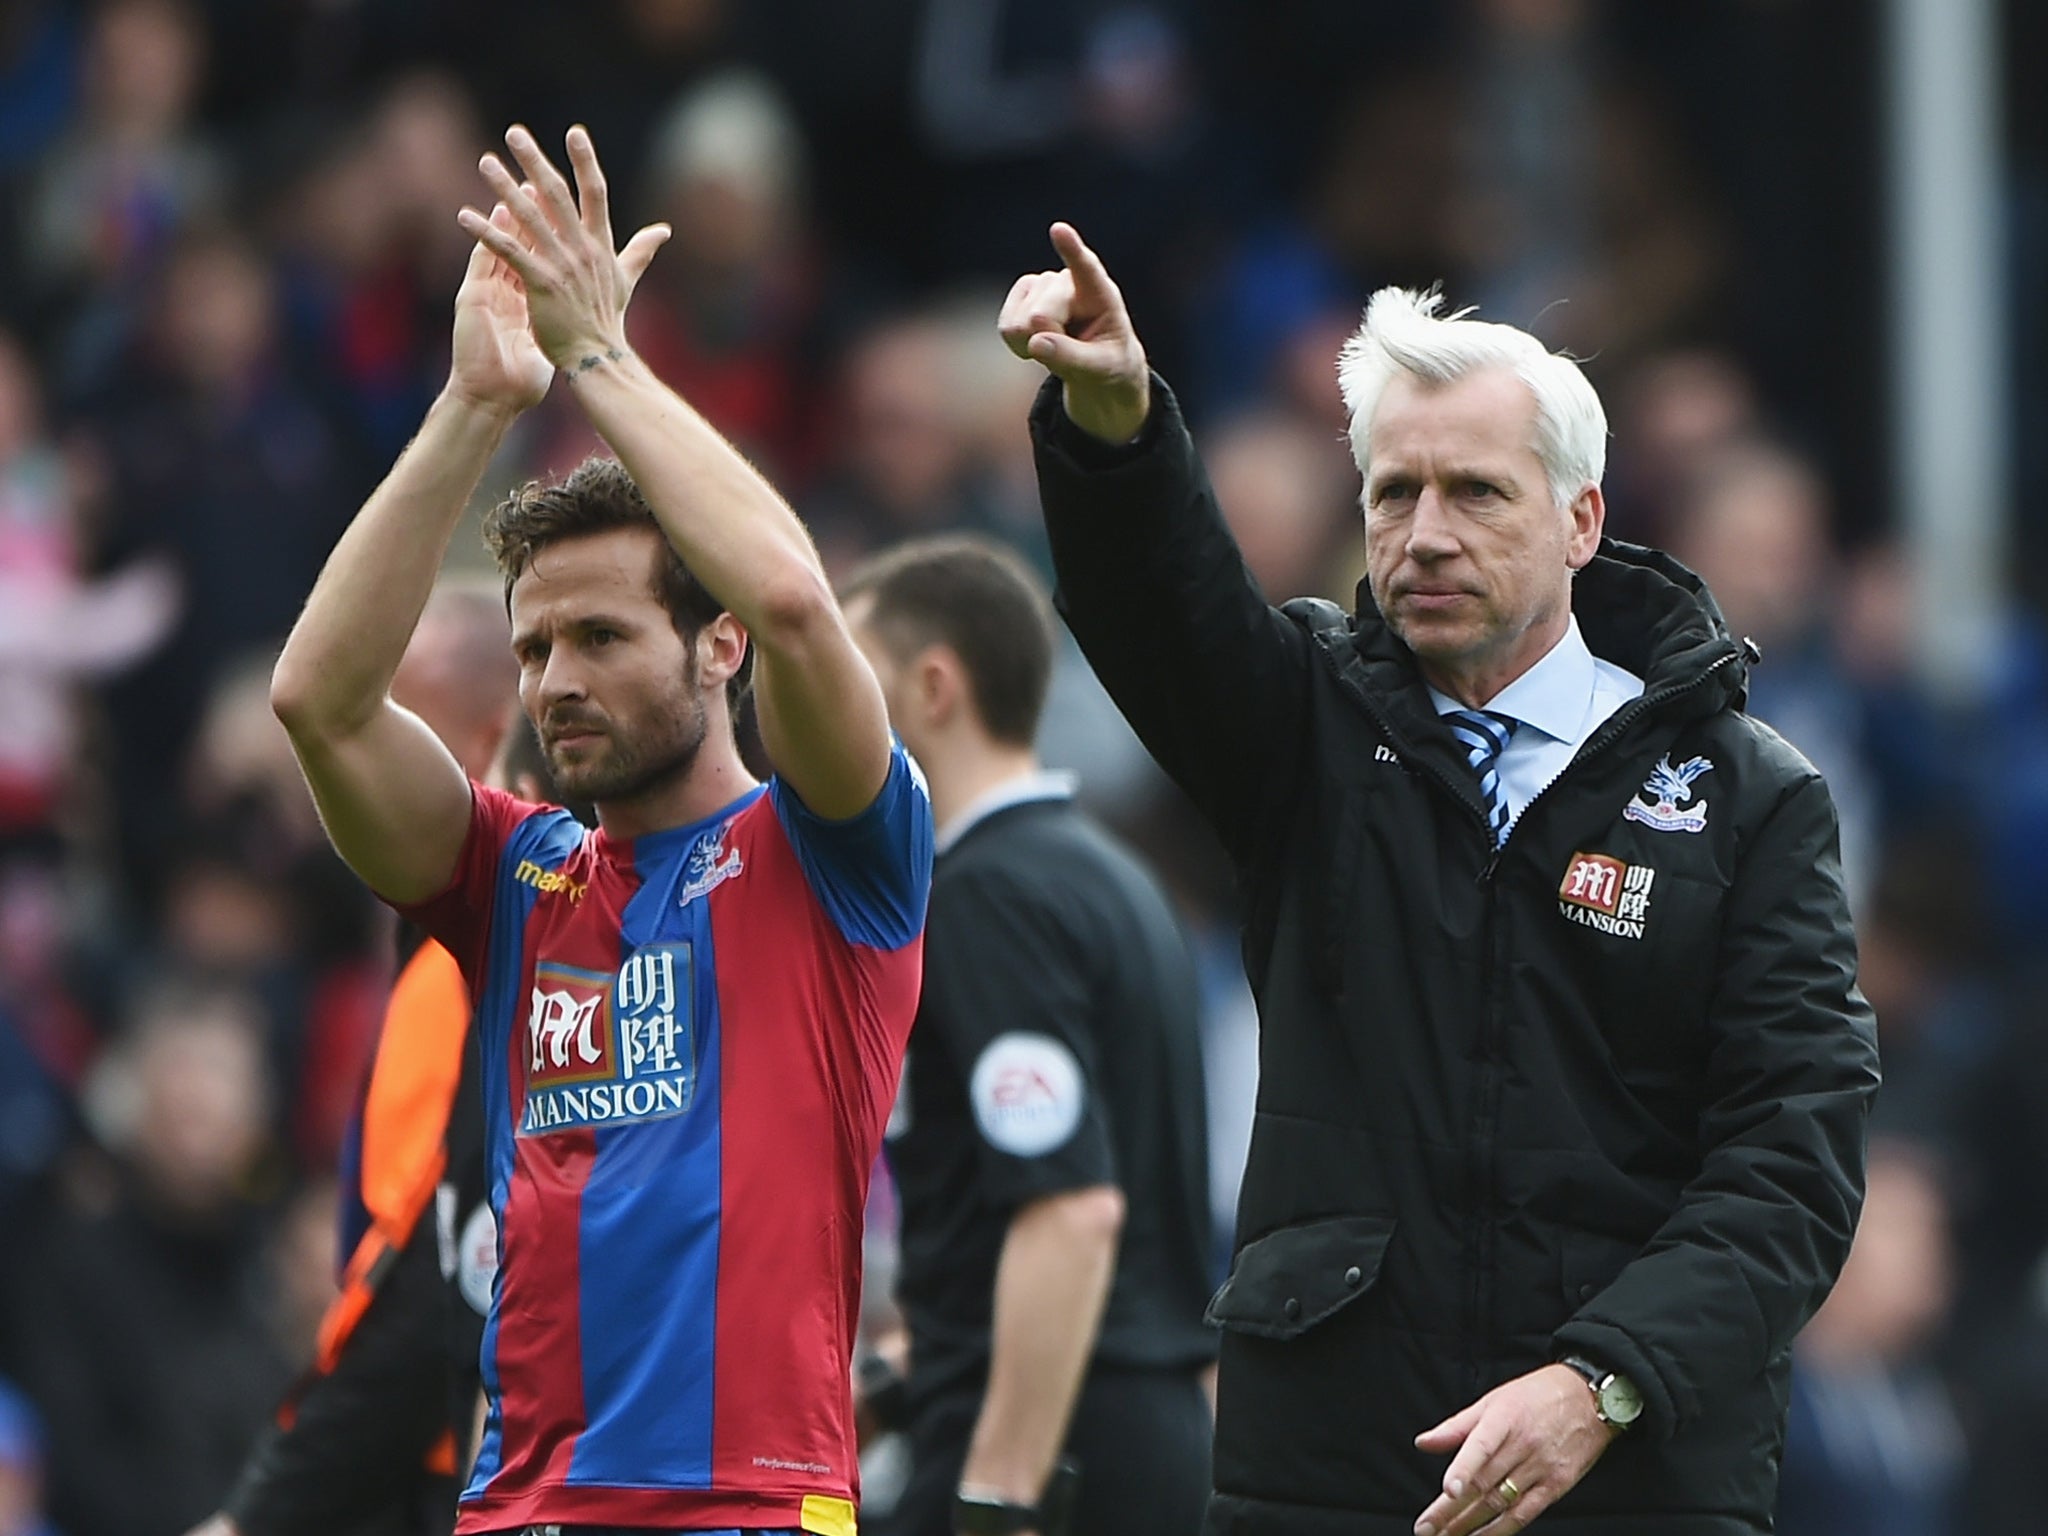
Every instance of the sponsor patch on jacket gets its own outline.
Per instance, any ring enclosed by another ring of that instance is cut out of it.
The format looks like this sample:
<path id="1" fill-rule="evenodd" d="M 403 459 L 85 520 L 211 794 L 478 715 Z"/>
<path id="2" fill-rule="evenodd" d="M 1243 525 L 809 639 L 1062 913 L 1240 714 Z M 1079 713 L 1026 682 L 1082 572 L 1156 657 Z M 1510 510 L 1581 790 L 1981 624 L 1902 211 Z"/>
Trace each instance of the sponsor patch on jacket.
<path id="1" fill-rule="evenodd" d="M 529 1049 L 525 1104 L 518 1133 L 529 1135 L 578 1126 L 657 1119 L 687 1111 L 694 1095 L 695 1067 L 692 1039 L 692 951 L 685 943 L 649 945 L 633 952 L 614 974 L 546 963 L 535 966 L 526 1044 Z"/>
<path id="2" fill-rule="evenodd" d="M 1559 890 L 1559 912 L 1568 920 L 1610 935 L 1639 941 L 1644 934 L 1655 870 L 1647 865 L 1630 865 L 1607 854 L 1574 852 Z"/>
<path id="3" fill-rule="evenodd" d="M 1696 799 L 1691 787 L 1695 780 L 1712 770 L 1712 762 L 1704 756 L 1696 757 L 1674 767 L 1667 754 L 1659 760 L 1642 789 L 1624 808 L 1624 818 L 1659 831 L 1703 832 L 1707 824 L 1708 803 L 1703 797 Z"/>

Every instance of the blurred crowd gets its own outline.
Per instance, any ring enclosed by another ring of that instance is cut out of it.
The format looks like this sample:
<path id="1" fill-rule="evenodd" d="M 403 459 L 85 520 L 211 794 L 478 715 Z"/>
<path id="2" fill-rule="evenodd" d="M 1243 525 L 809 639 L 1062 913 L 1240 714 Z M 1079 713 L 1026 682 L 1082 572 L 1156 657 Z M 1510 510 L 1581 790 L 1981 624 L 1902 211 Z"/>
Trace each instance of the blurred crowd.
<path id="1" fill-rule="evenodd" d="M 1800 1345 L 1782 1528 L 1790 1536 L 1910 1536 L 2039 1522 L 2028 1451 L 2048 1433 L 2048 1051 L 2037 996 L 2048 887 L 2048 641 L 2016 610 L 1986 695 L 1958 705 L 1915 684 L 1904 550 L 1887 534 L 1870 156 L 1872 23 L 1828 6 L 1607 7 L 1584 0 L 619 0 L 11 0 L 0 8 L 0 1536 L 172 1536 L 209 1511 L 309 1343 L 333 1278 L 333 1166 L 388 981 L 391 925 L 329 853 L 265 697 L 272 654 L 338 533 L 409 434 L 444 374 L 449 303 L 468 251 L 453 212 L 483 196 L 475 162 L 507 121 L 592 127 L 622 222 L 675 227 L 631 309 L 634 345 L 786 489 L 835 569 L 903 535 L 963 526 L 996 533 L 1043 563 L 1024 416 L 1038 379 L 993 339 L 995 307 L 1016 272 L 1050 263 L 1045 223 L 1070 218 L 1106 256 L 1197 431 L 1249 564 L 1268 595 L 1350 598 L 1363 558 L 1333 357 L 1374 286 L 1431 282 L 1584 358 L 1614 422 L 1609 532 L 1663 545 L 1700 571 L 1760 654 L 1752 701 L 1833 783 L 1887 1072 L 1863 1232 L 1839 1291 Z M 1248 1128 L 1256 1049 L 1222 862 L 1071 654 L 1056 685 L 1045 750 L 1155 861 L 1181 902 L 1206 974 L 1219 1256 Z M 487 490 L 572 467 L 594 444 L 558 400 L 526 419 Z"/>

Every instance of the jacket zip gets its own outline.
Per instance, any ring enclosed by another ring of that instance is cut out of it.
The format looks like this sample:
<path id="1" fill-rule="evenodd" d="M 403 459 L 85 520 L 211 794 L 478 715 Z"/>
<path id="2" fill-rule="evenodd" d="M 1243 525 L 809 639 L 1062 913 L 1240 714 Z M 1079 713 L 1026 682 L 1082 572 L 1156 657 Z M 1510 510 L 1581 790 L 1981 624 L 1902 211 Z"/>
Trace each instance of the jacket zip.
<path id="1" fill-rule="evenodd" d="M 1484 894 L 1480 1069 L 1472 1115 L 1474 1133 L 1467 1165 L 1473 1196 L 1473 1221 L 1469 1248 L 1475 1259 L 1466 1299 L 1468 1392 L 1475 1399 L 1486 1386 L 1486 1364 L 1479 1355 L 1483 1319 L 1490 1310 L 1485 1281 L 1494 1264 L 1497 1233 L 1490 1219 L 1494 1202 L 1494 1136 L 1503 1076 L 1499 1006 L 1504 958 L 1501 952 L 1498 888 L 1494 879 L 1507 839 L 1493 848 L 1478 878 Z M 1606 750 L 1646 714 L 1699 689 L 1742 653 L 1732 648 L 1689 679 L 1636 697 L 1602 724 L 1561 773 L 1533 797 L 1514 824 L 1518 829 L 1530 810 L 1580 764 Z M 1409 748 L 1409 757 L 1473 815 L 1484 835 L 1490 835 L 1491 825 L 1476 797 L 1475 785 L 1459 784 L 1416 753 L 1368 693 L 1354 686 L 1349 689 L 1385 736 Z M 1337 672 L 1336 660 L 1324 651 L 1326 662 Z"/>
<path id="2" fill-rule="evenodd" d="M 1601 726 L 1559 774 L 1532 797 L 1509 832 L 1509 841 L 1535 806 L 1584 761 L 1607 749 L 1639 719 L 1646 714 L 1699 689 L 1720 669 L 1738 659 L 1740 651 L 1730 651 L 1717 658 L 1690 679 L 1638 697 L 1623 706 Z M 1490 885 L 1506 846 L 1505 840 L 1495 850 L 1482 871 L 1481 879 Z"/>

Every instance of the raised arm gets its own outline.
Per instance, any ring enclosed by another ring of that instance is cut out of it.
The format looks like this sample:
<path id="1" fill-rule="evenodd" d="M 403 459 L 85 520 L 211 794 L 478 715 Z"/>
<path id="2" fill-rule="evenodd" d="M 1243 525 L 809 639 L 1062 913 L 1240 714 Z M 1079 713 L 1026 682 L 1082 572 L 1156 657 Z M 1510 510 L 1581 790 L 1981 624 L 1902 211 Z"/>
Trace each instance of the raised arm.
<path id="1" fill-rule="evenodd" d="M 528 334 L 525 303 L 515 272 L 479 245 L 457 297 L 451 377 L 413 440 L 337 544 L 288 640 L 272 677 L 272 705 L 289 734 L 334 847 L 371 888 L 388 900 L 406 904 L 436 895 L 452 878 L 470 823 L 470 793 L 465 774 L 425 723 L 390 700 L 390 684 L 428 597 L 454 528 L 512 420 L 544 396 L 553 371 Z M 502 209 L 493 218 L 510 228 Z"/>
<path id="2" fill-rule="evenodd" d="M 1182 786 L 1242 864 L 1274 853 L 1273 830 L 1291 803 L 1307 724 L 1311 642 L 1303 628 L 1267 604 L 1249 574 L 1222 517 L 1171 393 L 1151 375 L 1121 294 L 1098 257 L 1069 225 L 1055 224 L 1051 235 L 1064 266 L 1019 278 L 1003 308 L 998 328 L 1012 351 L 1041 362 L 1058 383 L 1042 392 L 1031 418 L 1042 504 L 1056 571 L 1058 608 L 1104 686 L 1160 766 Z"/>
<path id="3" fill-rule="evenodd" d="M 603 175 L 587 132 L 574 127 L 566 140 L 577 186 L 573 189 L 524 128 L 513 128 L 506 141 L 527 179 L 521 185 L 494 154 L 482 162 L 486 179 L 513 214 L 518 232 L 494 228 L 472 210 L 464 210 L 463 226 L 517 269 L 530 299 L 534 337 L 573 388 L 584 412 L 638 485 L 684 563 L 744 626 L 755 649 L 755 689 L 763 740 L 780 776 L 815 814 L 832 820 L 854 816 L 872 804 L 889 771 L 890 741 L 880 687 L 851 638 L 807 531 L 780 495 L 698 412 L 663 384 L 627 344 L 623 321 L 632 289 L 668 233 L 664 225 L 642 229 L 615 255 Z"/>

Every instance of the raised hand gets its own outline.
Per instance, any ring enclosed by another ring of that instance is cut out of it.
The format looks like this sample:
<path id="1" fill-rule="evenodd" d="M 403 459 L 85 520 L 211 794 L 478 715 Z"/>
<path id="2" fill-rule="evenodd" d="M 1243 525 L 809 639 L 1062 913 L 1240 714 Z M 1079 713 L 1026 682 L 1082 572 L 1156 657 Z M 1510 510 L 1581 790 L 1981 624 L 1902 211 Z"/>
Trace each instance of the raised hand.
<path id="1" fill-rule="evenodd" d="M 524 288 L 515 270 L 481 241 L 472 252 L 456 301 L 449 392 L 471 404 L 513 415 L 531 407 L 544 398 L 555 369 L 532 338 Z M 515 229 L 509 211 L 502 205 L 493 211 L 491 227 L 509 238 Z"/>
<path id="2" fill-rule="evenodd" d="M 1418 1517 L 1416 1536 L 1513 1536 L 1578 1483 L 1613 1441 L 1618 1431 L 1601 1421 L 1583 1378 L 1566 1366 L 1551 1365 L 1504 1383 L 1459 1413 L 1416 1438 L 1418 1449 L 1439 1454 L 1455 1453 L 1443 1479 L 1443 1493 Z"/>
<path id="3" fill-rule="evenodd" d="M 1038 361 L 1063 381 L 1066 414 L 1087 433 L 1110 443 L 1127 443 L 1139 433 L 1149 413 L 1149 369 L 1122 295 L 1099 257 L 1070 224 L 1051 225 L 1051 240 L 1064 265 L 1061 270 L 1027 274 L 1016 281 L 1000 312 L 999 332 L 1014 354 Z"/>
<path id="4" fill-rule="evenodd" d="M 532 335 L 547 360 L 570 376 L 625 353 L 624 315 L 631 293 L 670 231 L 665 223 L 643 227 L 622 250 L 614 251 L 606 183 L 587 130 L 571 128 L 565 140 L 576 183 L 574 190 L 524 127 L 514 125 L 505 141 L 525 178 L 519 181 L 496 154 L 486 154 L 479 165 L 486 181 L 509 215 L 508 228 L 468 207 L 457 215 L 463 228 L 515 271 L 523 286 Z"/>

